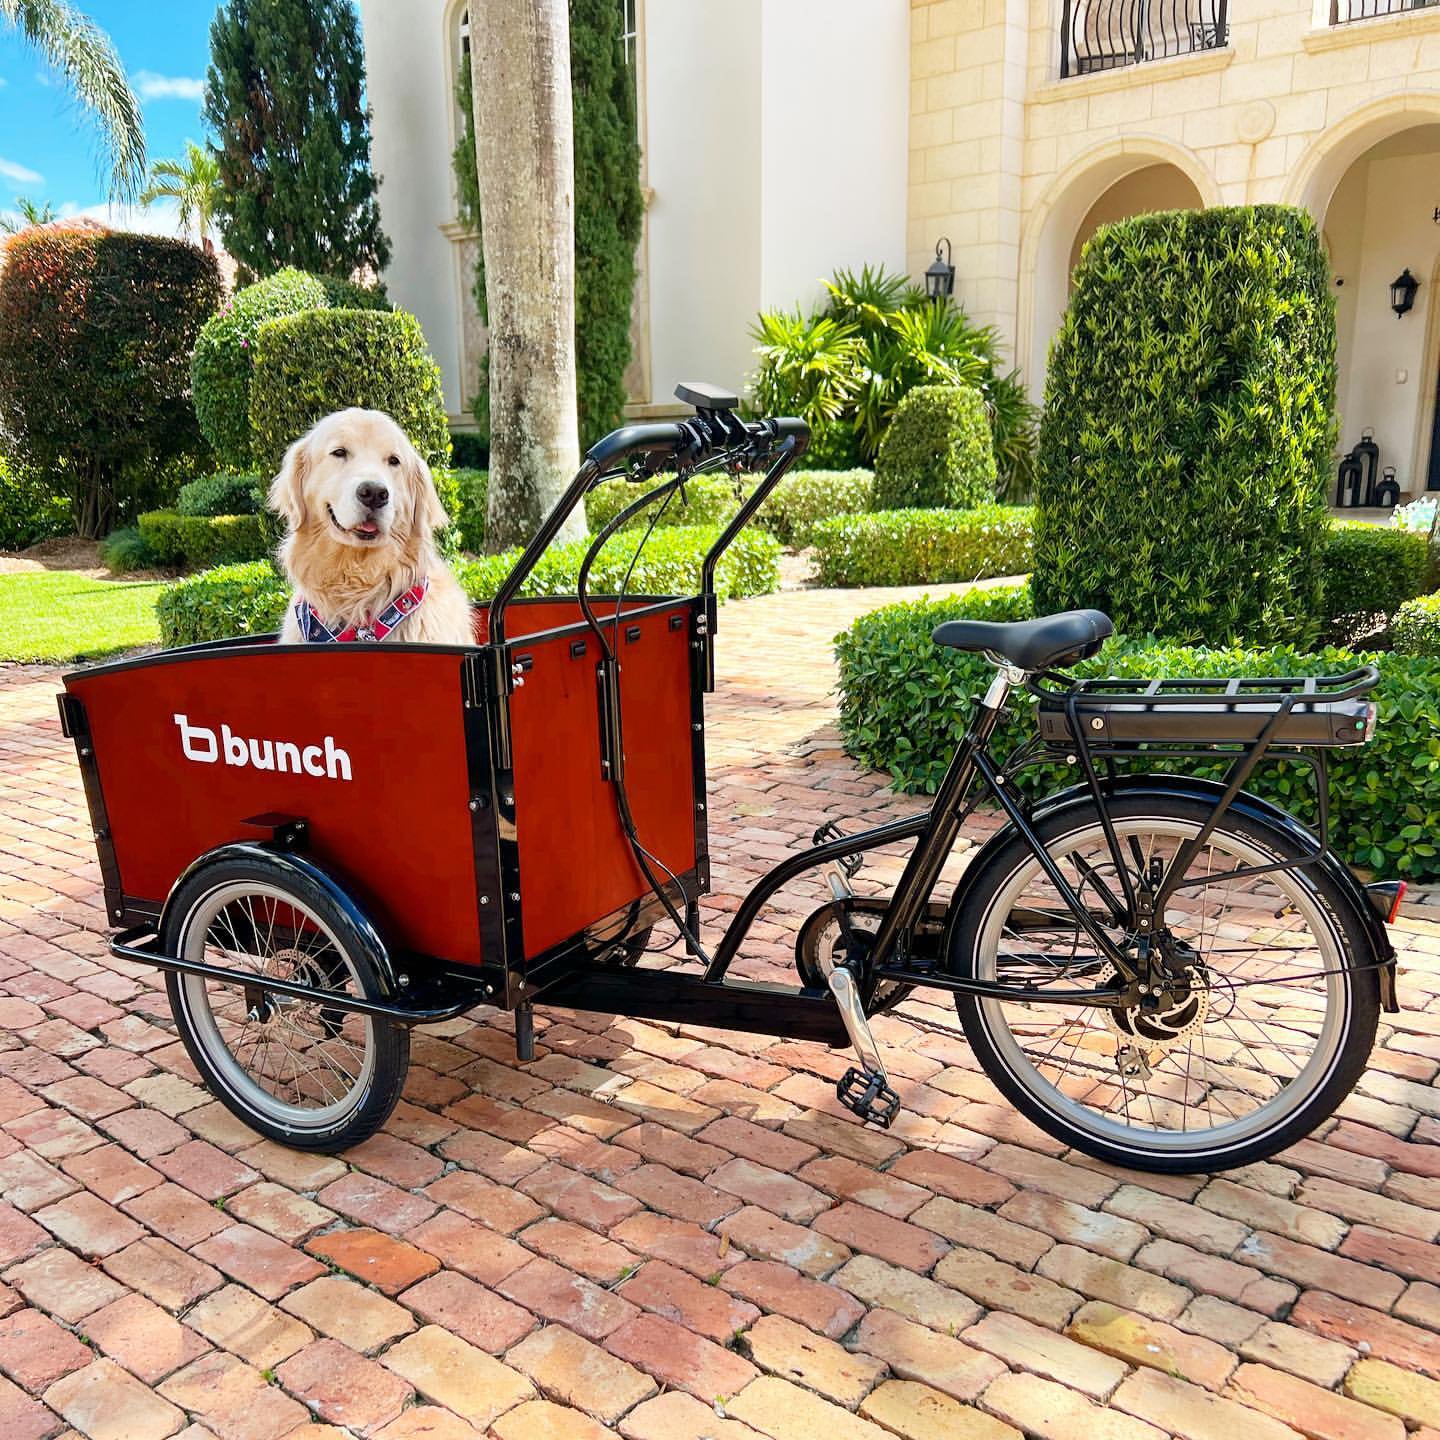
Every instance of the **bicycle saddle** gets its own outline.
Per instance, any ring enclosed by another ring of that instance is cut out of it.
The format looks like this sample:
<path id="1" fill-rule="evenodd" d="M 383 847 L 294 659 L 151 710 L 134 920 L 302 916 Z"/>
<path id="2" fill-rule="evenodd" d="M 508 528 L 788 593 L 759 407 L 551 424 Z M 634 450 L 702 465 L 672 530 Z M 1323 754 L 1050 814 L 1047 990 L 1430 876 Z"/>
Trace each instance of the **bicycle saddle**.
<path id="1" fill-rule="evenodd" d="M 991 653 L 1028 672 L 1065 666 L 1095 654 L 1114 629 L 1110 618 L 1096 609 L 1066 611 L 1022 622 L 1000 623 L 966 620 L 952 620 L 941 623 L 931 634 L 935 643 L 960 650 Z"/>

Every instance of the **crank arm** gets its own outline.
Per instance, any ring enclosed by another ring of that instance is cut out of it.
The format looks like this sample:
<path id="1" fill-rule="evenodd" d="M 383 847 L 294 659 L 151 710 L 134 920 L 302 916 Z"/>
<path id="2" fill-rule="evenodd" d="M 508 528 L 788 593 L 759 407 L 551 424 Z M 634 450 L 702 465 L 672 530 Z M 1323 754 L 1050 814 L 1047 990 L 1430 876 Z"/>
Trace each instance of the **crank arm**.
<path id="1" fill-rule="evenodd" d="M 835 999 L 848 1035 L 862 1067 L 888 1081 L 888 1077 L 878 1045 L 873 1036 L 861 1002 L 857 985 L 851 971 L 845 965 L 834 965 L 826 979 Z"/>

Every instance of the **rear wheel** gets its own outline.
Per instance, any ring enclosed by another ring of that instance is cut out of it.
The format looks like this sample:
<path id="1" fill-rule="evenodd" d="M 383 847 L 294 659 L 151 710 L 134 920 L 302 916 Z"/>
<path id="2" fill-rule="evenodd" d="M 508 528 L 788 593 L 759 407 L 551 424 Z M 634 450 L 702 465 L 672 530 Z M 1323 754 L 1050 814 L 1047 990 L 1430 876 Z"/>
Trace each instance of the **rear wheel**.
<path id="1" fill-rule="evenodd" d="M 1365 1068 L 1379 1021 L 1379 979 L 1369 962 L 1371 943 L 1352 899 L 1316 866 L 1232 878 L 1227 872 L 1299 858 L 1298 842 L 1282 828 L 1230 811 L 1200 849 L 1157 925 L 1155 942 L 1123 925 L 1124 891 L 1096 810 L 1089 804 L 1054 813 L 1035 826 L 1049 856 L 1112 940 L 1131 957 L 1155 943 L 1165 979 L 1149 997 L 1132 988 L 1120 1008 L 1033 999 L 1024 1002 L 957 995 L 958 1014 L 981 1067 L 1016 1108 L 1057 1138 L 1103 1160 L 1136 1168 L 1177 1173 L 1228 1168 L 1264 1159 L 1309 1134 L 1344 1100 Z M 989 857 L 970 885 L 952 939 L 951 974 L 1044 989 L 1056 996 L 1125 982 L 1070 913 L 1029 847 L 1018 834 Z M 1156 879 L 1209 818 L 1209 804 L 1180 794 L 1157 806 L 1153 798 L 1120 796 L 1109 804 L 1127 870 L 1137 888 Z"/>
<path id="2" fill-rule="evenodd" d="M 173 972 L 167 975 L 168 996 L 182 1041 L 209 1088 L 232 1112 L 259 1133 L 293 1148 L 333 1152 L 358 1144 L 382 1126 L 400 1097 L 409 1060 L 409 1031 L 403 1025 L 313 1001 Z M 281 862 L 239 858 L 217 862 L 186 880 L 170 903 L 163 941 L 170 955 L 359 998 L 383 999 L 385 984 L 352 917 L 311 876 Z"/>

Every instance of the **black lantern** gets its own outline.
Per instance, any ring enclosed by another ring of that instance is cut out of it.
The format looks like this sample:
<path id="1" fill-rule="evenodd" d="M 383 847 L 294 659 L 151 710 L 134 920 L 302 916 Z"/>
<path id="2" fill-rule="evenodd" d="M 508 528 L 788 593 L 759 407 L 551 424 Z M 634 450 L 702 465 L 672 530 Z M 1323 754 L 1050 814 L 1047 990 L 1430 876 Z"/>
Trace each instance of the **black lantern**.
<path id="1" fill-rule="evenodd" d="M 954 294 L 955 269 L 951 261 L 951 242 L 945 237 L 941 237 L 935 248 L 935 259 L 925 273 L 926 293 L 931 300 L 941 300 Z M 946 256 L 942 260 L 942 246 Z"/>
<path id="2" fill-rule="evenodd" d="M 1407 267 L 1390 285 L 1390 295 L 1392 308 L 1399 318 L 1412 309 L 1416 293 L 1420 287 L 1420 283 Z"/>

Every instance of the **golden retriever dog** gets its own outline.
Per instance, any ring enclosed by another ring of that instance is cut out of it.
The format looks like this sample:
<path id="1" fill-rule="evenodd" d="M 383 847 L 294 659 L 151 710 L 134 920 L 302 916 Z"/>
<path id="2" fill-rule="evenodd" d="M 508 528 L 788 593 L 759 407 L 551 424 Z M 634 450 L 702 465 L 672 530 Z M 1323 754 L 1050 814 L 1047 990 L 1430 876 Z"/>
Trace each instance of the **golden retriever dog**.
<path id="1" fill-rule="evenodd" d="M 352 408 L 329 414 L 290 447 L 269 492 L 269 504 L 289 522 L 278 556 L 295 591 L 280 634 L 281 643 L 387 640 L 465 645 L 474 643 L 470 602 L 436 551 L 434 533 L 448 522 L 428 467 L 395 421 L 380 411 Z"/>

